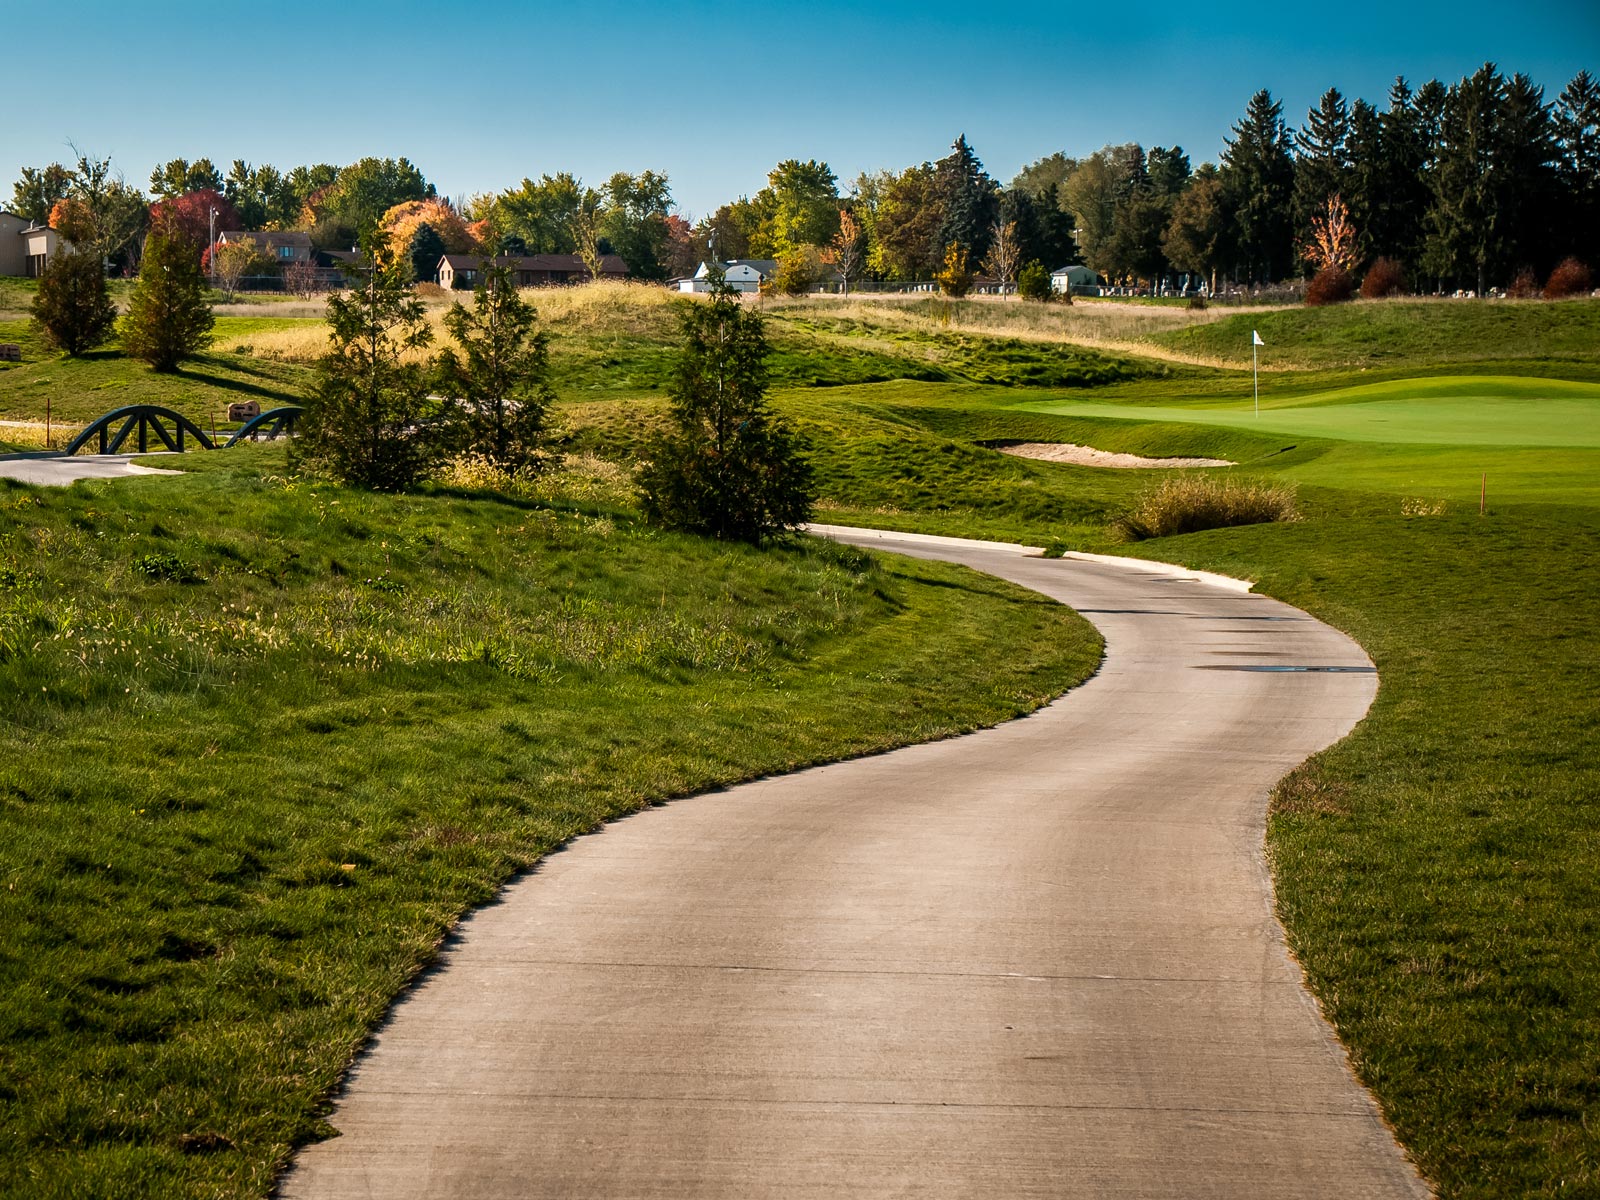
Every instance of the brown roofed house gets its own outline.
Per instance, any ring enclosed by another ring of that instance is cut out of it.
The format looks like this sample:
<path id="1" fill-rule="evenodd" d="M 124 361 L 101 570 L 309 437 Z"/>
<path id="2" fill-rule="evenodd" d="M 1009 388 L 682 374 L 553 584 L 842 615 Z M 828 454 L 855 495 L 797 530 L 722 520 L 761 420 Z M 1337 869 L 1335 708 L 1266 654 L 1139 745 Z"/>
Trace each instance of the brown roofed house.
<path id="1" fill-rule="evenodd" d="M 539 254 L 526 256 L 503 256 L 496 260 L 496 265 L 511 266 L 519 287 L 531 287 L 572 284 L 588 281 L 591 273 L 577 254 Z M 464 289 L 476 286 L 483 261 L 481 256 L 469 254 L 446 254 L 441 258 L 438 269 L 438 283 L 445 288 Z M 629 273 L 625 261 L 615 253 L 601 256 L 600 279 L 626 279 Z"/>

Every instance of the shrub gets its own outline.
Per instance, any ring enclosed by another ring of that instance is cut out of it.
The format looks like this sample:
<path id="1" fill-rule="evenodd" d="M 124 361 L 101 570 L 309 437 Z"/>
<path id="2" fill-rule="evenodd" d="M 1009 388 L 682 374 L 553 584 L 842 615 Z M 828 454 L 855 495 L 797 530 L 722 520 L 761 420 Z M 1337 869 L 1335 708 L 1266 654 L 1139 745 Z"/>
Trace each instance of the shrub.
<path id="1" fill-rule="evenodd" d="M 1508 290 L 1508 297 L 1515 299 L 1531 299 L 1536 298 L 1541 294 L 1538 281 L 1531 268 L 1523 267 L 1515 276 Z"/>
<path id="2" fill-rule="evenodd" d="M 171 552 L 153 552 L 135 558 L 131 565 L 137 573 L 154 582 L 168 582 L 191 583 L 200 581 L 193 565 Z"/>
<path id="3" fill-rule="evenodd" d="M 1203 311 L 1207 309 L 1208 305 L 1205 296 L 1199 293 L 1195 293 L 1189 297 L 1187 306 L 1190 310 Z"/>
<path id="4" fill-rule="evenodd" d="M 1403 270 L 1398 262 L 1386 256 L 1380 256 L 1371 265 L 1367 271 L 1361 285 L 1361 296 L 1370 299 L 1378 299 L 1400 294 L 1404 289 L 1405 282 Z"/>
<path id="5" fill-rule="evenodd" d="M 1353 296 L 1355 289 L 1354 279 L 1349 272 L 1338 266 L 1328 266 L 1319 271 L 1306 289 L 1304 303 L 1308 306 L 1322 306 L 1348 301 Z"/>
<path id="6" fill-rule="evenodd" d="M 1125 541 L 1135 541 L 1227 527 L 1298 519 L 1294 489 L 1289 486 L 1203 476 L 1175 476 L 1162 481 L 1138 496 L 1132 509 L 1113 521 L 1113 531 Z"/>
<path id="7" fill-rule="evenodd" d="M 1586 265 L 1574 257 L 1567 257 L 1552 272 L 1545 286 L 1544 293 L 1546 299 L 1558 299 L 1576 295 L 1586 294 L 1591 290 L 1592 282 L 1591 272 Z"/>
<path id="8" fill-rule="evenodd" d="M 1023 266 L 1018 276 L 1017 287 L 1018 293 L 1023 299 L 1040 302 L 1048 302 L 1053 298 L 1050 274 L 1039 261 L 1035 260 Z"/>
<path id="9" fill-rule="evenodd" d="M 807 294 L 816 283 L 820 275 L 821 264 L 816 249 L 806 246 L 791 248 L 779 257 L 772 283 L 774 289 L 786 295 L 797 296 Z"/>
<path id="10" fill-rule="evenodd" d="M 952 243 L 946 248 L 943 268 L 935 274 L 935 280 L 945 295 L 955 298 L 963 297 L 969 292 L 973 281 L 973 276 L 968 264 L 967 248 L 958 243 Z"/>

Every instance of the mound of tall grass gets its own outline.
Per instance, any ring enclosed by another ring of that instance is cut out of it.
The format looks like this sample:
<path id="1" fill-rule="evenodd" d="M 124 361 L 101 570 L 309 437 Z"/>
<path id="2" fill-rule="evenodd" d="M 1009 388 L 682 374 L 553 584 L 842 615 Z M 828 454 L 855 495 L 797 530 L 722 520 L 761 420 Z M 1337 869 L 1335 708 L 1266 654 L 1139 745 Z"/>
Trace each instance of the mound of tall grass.
<path id="1" fill-rule="evenodd" d="M 1113 521 L 1113 531 L 1125 541 L 1136 541 L 1227 527 L 1297 520 L 1296 495 L 1292 486 L 1253 481 L 1193 475 L 1170 477 L 1137 496 L 1132 508 Z"/>

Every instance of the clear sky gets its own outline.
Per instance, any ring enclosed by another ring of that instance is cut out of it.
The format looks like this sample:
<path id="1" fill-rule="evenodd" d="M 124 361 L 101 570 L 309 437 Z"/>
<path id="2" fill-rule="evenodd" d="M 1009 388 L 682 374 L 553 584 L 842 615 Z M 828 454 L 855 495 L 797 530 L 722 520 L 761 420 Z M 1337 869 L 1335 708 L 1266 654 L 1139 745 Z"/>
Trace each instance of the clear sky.
<path id="1" fill-rule="evenodd" d="M 1056 149 L 1078 156 L 1112 141 L 1184 146 L 1195 162 L 1215 157 L 1253 90 L 1269 87 L 1295 125 L 1327 86 L 1381 102 L 1394 75 L 1453 81 L 1490 59 L 1508 73 L 1526 71 L 1553 98 L 1580 68 L 1600 76 L 1600 3 L 1595 0 L 1297 3 L 974 3 L 818 0 L 803 5 L 741 0 L 439 3 L 408 0 L 284 0 L 271 6 L 160 0 L 67 0 L 48 6 L 0 0 L 5 50 L 0 72 L 0 206 L 22 166 L 68 159 L 70 143 L 113 160 L 131 182 L 144 186 L 153 165 L 175 156 L 278 165 L 406 155 L 448 196 L 500 189 L 545 172 L 570 170 L 594 184 L 618 169 L 666 171 L 679 206 L 694 217 L 760 186 L 780 158 L 825 159 L 841 177 L 938 158 L 961 132 L 999 180 Z"/>

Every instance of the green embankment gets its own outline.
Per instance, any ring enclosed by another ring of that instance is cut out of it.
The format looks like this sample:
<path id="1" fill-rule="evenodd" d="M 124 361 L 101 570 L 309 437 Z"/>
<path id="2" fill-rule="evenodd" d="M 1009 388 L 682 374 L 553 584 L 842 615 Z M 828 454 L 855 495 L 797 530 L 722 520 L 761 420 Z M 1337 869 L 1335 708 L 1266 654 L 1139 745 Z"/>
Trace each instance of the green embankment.
<path id="1" fill-rule="evenodd" d="M 49 490 L 0 482 L 0 1123 L 0 1193 L 21 1197 L 263 1195 L 292 1144 L 308 1138 L 349 1057 L 458 915 L 541 855 L 598 822 L 656 801 L 814 762 L 958 732 L 1026 712 L 1085 676 L 1098 660 L 1098 640 L 1080 618 L 1025 591 L 943 565 L 888 562 L 812 540 L 761 552 L 645 530 L 630 511 L 591 498 L 586 509 L 447 492 L 386 498 L 288 478 L 281 447 L 195 456 L 196 474 Z"/>

